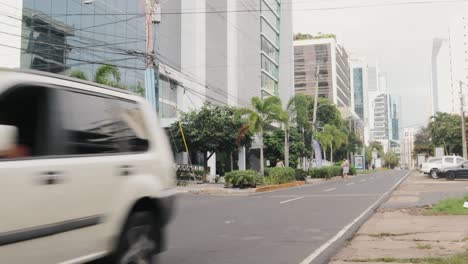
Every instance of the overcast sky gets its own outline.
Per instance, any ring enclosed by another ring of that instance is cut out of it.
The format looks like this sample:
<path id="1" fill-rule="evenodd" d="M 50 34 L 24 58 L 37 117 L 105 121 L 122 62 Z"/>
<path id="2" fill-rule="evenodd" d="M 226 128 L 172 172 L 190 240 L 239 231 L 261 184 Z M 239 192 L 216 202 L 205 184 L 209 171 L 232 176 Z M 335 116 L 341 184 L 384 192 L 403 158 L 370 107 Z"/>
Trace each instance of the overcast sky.
<path id="1" fill-rule="evenodd" d="M 432 38 L 437 37 L 448 37 L 448 23 L 449 17 L 460 13 L 460 9 L 468 8 L 468 1 L 458 0 L 434 1 L 443 3 L 357 8 L 352 8 L 329 10 L 311 10 L 315 8 L 342 7 L 348 7 L 371 4 L 413 2 L 422 0 L 372 0 L 368 1 L 358 0 L 294 0 L 294 32 L 315 34 L 319 32 L 336 34 L 339 42 L 351 53 L 366 58 L 371 65 L 378 61 L 382 71 L 387 73 L 388 90 L 392 93 L 402 97 L 402 127 L 419 127 L 427 123 L 431 108 L 430 92 L 431 82 L 430 62 L 432 47 Z"/>

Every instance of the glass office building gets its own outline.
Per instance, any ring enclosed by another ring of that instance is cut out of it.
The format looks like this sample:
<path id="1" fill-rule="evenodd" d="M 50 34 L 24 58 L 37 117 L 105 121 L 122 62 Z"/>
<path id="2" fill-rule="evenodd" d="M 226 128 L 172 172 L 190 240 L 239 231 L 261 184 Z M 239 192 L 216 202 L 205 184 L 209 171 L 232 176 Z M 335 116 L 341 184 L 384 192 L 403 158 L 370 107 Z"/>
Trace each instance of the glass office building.
<path id="1" fill-rule="evenodd" d="M 280 9 L 281 5 L 279 0 L 260 0 L 261 16 L 260 21 L 261 25 L 261 80 L 262 94 L 273 95 L 278 95 L 279 67 L 280 37 Z"/>
<path id="2" fill-rule="evenodd" d="M 362 119 L 360 120 L 364 120 L 364 101 L 363 80 L 363 69 L 361 68 L 354 68 L 353 71 L 353 75 L 354 97 L 354 110 L 357 115 Z"/>
<path id="3" fill-rule="evenodd" d="M 145 52 L 145 24 L 144 7 L 142 1 L 118 0 L 90 0 L 86 1 L 76 0 L 23 0 L 22 20 L 21 67 L 63 74 L 67 74 L 73 70 L 81 70 L 89 80 L 93 80 L 98 67 L 103 64 L 115 65 L 121 73 L 121 85 L 133 90 L 138 86 L 144 86 Z"/>

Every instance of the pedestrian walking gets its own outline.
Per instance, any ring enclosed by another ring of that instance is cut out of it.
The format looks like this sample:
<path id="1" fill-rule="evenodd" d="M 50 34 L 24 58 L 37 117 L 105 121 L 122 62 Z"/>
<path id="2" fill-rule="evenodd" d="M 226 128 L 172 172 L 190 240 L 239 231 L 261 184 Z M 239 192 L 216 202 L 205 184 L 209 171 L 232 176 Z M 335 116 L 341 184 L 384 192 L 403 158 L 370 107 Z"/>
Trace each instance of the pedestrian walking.
<path id="1" fill-rule="evenodd" d="M 281 161 L 283 160 L 277 159 L 276 163 L 276 167 L 285 167 L 284 163 Z"/>
<path id="2" fill-rule="evenodd" d="M 341 168 L 342 166 L 342 173 L 343 171 L 342 178 L 344 178 L 346 180 L 348 179 L 349 167 L 350 165 L 348 160 L 346 158 L 343 162 Z"/>

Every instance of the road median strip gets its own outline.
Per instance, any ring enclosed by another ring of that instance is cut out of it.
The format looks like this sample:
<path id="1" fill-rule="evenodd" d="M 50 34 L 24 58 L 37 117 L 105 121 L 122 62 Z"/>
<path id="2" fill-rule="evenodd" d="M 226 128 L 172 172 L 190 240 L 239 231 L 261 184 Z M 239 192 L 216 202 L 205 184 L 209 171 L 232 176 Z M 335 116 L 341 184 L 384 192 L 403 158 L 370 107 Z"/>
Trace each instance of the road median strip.
<path id="1" fill-rule="evenodd" d="M 305 181 L 298 181 L 289 183 L 275 185 L 261 186 L 256 188 L 255 191 L 256 193 L 263 192 L 271 191 L 276 190 L 288 188 L 301 186 L 305 184 Z"/>

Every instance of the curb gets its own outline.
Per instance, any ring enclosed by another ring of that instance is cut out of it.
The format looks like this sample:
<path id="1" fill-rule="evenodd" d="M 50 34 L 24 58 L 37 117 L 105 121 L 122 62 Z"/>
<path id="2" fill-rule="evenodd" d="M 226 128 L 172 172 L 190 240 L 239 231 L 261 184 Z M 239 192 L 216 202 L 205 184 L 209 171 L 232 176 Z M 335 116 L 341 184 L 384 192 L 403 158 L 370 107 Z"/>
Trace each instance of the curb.
<path id="1" fill-rule="evenodd" d="M 333 256 L 340 250 L 345 242 L 354 236 L 357 231 L 375 212 L 378 208 L 390 198 L 393 193 L 414 171 L 410 171 L 405 175 L 375 203 L 369 207 L 366 211 L 353 221 L 350 226 L 346 226 L 333 237 L 301 262 L 299 264 L 313 264 L 328 263 Z"/>
<path id="2" fill-rule="evenodd" d="M 254 192 L 257 193 L 272 191 L 289 188 L 294 187 L 298 187 L 303 185 L 307 183 L 304 181 L 297 181 L 295 182 L 282 184 L 276 185 L 272 185 L 264 186 L 256 188 Z"/>

